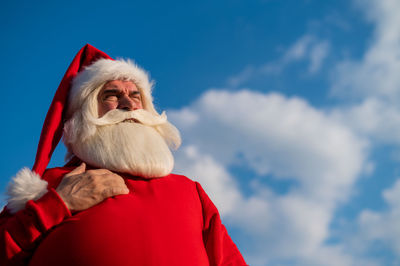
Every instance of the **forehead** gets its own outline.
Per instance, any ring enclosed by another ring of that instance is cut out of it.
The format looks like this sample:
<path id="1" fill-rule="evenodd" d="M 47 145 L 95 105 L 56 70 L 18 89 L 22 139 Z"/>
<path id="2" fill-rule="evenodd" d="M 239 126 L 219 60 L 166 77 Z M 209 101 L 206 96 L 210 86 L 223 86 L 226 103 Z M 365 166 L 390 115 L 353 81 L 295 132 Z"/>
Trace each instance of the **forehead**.
<path id="1" fill-rule="evenodd" d="M 109 81 L 102 87 L 101 92 L 109 89 L 118 90 L 134 91 L 138 91 L 138 89 L 135 83 L 131 81 L 117 80 L 111 80 L 113 81 Z"/>

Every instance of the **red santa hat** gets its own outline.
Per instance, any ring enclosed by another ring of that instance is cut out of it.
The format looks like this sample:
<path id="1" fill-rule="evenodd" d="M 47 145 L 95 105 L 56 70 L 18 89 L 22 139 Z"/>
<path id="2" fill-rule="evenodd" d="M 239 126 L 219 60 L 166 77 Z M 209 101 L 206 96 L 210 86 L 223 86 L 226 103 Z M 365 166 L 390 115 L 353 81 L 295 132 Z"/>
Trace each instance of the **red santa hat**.
<path id="1" fill-rule="evenodd" d="M 127 80 L 132 80 L 136 85 L 141 93 L 144 108 L 152 113 L 157 114 L 152 102 L 152 98 L 151 94 L 152 84 L 149 80 L 147 73 L 131 61 L 119 60 L 115 60 L 103 52 L 88 44 L 87 44 L 76 55 L 66 72 L 56 92 L 46 117 L 42 130 L 38 147 L 35 162 L 32 171 L 41 176 L 44 172 L 50 160 L 54 150 L 61 139 L 65 120 L 71 116 L 75 111 L 79 110 L 85 100 L 90 93 L 107 81 L 120 79 Z"/>

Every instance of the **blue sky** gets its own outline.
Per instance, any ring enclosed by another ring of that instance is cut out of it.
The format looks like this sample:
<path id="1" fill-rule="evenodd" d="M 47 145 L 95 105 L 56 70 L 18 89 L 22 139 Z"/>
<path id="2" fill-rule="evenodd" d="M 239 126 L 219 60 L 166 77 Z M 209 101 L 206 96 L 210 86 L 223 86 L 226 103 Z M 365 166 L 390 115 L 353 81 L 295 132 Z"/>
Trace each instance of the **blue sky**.
<path id="1" fill-rule="evenodd" d="M 400 167 L 400 107 L 400 20 L 397 15 L 400 11 L 400 2 L 393 0 L 282 1 L 274 0 L 212 1 L 197 1 L 92 1 L 60 3 L 56 1 L 18 1 L 3 3 L 0 13 L 2 63 L 0 72 L 3 95 L 0 109 L 4 123 L 1 132 L 2 149 L 0 189 L 4 191 L 9 179 L 24 166 L 32 167 L 43 120 L 59 82 L 74 55 L 84 44 L 89 43 L 114 57 L 132 58 L 150 73 L 156 83 L 154 94 L 157 110 L 166 110 L 170 120 L 182 131 L 183 145 L 176 153 L 175 171 L 200 181 L 219 209 L 228 230 L 250 265 L 400 265 Z M 65 150 L 60 144 L 50 164 L 57 167 L 62 164 Z"/>

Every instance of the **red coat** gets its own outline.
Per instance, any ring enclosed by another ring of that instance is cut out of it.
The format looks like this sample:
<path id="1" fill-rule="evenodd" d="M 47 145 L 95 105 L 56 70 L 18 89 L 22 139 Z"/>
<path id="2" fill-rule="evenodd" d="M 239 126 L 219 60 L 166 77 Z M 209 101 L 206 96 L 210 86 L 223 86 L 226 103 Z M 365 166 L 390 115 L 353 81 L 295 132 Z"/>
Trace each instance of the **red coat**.
<path id="1" fill-rule="evenodd" d="M 28 201 L 24 210 L 12 215 L 5 209 L 0 216 L 0 265 L 30 265 L 34 266 L 59 265 L 118 265 L 186 265 L 247 265 L 222 224 L 217 209 L 199 184 L 183 176 L 171 174 L 160 179 L 144 179 L 122 174 L 130 194 L 112 197 L 84 211 L 71 214 L 54 189 L 59 183 L 64 175 L 73 169 L 71 167 L 48 169 L 42 177 L 48 182 L 49 191 L 37 201 Z"/>

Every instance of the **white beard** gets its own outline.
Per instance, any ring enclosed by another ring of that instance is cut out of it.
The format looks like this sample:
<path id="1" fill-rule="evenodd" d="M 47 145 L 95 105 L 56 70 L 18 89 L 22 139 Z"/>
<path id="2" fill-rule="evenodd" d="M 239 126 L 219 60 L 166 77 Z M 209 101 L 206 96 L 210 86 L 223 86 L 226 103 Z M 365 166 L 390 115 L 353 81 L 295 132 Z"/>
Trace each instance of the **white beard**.
<path id="1" fill-rule="evenodd" d="M 180 143 L 180 138 L 179 133 L 174 126 L 167 122 L 164 113 L 160 116 L 155 116 L 144 110 L 140 110 L 128 112 L 118 110 L 114 110 L 109 112 L 101 118 L 88 118 L 88 116 L 78 114 L 66 122 L 64 130 L 64 141 L 67 146 L 69 151 L 85 162 L 93 166 L 110 170 L 116 172 L 121 172 L 143 177 L 148 178 L 162 177 L 171 173 L 174 165 L 174 159 L 168 145 L 174 144 L 177 147 Z M 134 118 L 136 122 L 132 120 L 126 121 L 130 118 Z"/>

